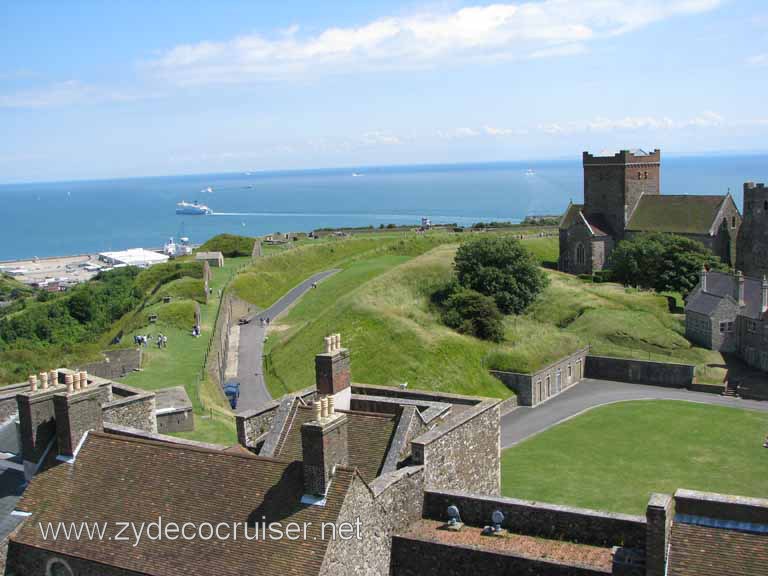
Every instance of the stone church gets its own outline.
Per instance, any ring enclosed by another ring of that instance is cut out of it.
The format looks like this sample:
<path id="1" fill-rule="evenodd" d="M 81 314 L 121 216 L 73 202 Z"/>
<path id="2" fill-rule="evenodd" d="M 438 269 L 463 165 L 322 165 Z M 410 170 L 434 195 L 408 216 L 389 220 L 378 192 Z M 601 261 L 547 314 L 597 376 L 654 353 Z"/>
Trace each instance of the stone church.
<path id="1" fill-rule="evenodd" d="M 575 274 L 591 274 L 605 267 L 616 244 L 623 239 L 644 232 L 665 232 L 678 234 L 700 241 L 728 264 L 735 262 L 737 240 L 742 221 L 739 211 L 731 195 L 662 195 L 660 183 L 661 152 L 657 149 L 650 153 L 640 150 L 623 150 L 611 156 L 595 156 L 587 152 L 583 152 L 584 204 L 570 204 L 560 223 L 559 231 L 560 253 L 558 266 L 560 270 Z"/>

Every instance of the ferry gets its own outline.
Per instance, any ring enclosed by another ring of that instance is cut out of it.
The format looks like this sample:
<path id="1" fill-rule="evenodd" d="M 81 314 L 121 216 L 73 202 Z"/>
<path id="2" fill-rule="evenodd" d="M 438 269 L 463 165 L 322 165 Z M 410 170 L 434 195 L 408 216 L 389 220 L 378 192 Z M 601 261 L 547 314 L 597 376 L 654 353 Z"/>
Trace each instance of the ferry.
<path id="1" fill-rule="evenodd" d="M 177 203 L 176 214 L 185 215 L 207 215 L 212 214 L 212 210 L 207 205 L 199 203 L 197 200 L 192 203 L 184 201 Z"/>

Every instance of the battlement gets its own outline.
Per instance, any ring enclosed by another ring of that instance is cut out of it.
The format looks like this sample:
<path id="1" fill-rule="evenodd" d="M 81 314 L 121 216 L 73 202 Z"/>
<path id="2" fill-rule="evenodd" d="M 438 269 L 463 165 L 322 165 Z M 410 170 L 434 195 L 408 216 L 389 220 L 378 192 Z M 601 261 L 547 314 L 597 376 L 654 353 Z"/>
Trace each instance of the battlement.
<path id="1" fill-rule="evenodd" d="M 763 191 L 767 188 L 764 183 L 746 182 L 744 185 L 744 192 L 757 191 Z"/>
<path id="2" fill-rule="evenodd" d="M 661 161 L 661 153 L 660 149 L 656 149 L 651 153 L 638 149 L 632 150 L 622 150 L 612 155 L 594 155 L 588 152 L 583 152 L 583 166 L 596 165 L 600 166 L 607 165 L 629 165 L 642 164 L 646 165 L 653 164 L 659 165 Z"/>

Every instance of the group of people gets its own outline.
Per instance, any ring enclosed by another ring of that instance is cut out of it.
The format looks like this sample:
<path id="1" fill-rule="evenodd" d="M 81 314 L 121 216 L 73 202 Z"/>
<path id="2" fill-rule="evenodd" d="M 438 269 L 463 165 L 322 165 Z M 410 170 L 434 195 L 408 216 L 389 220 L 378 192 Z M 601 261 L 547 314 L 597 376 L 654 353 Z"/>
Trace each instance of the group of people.
<path id="1" fill-rule="evenodd" d="M 192 332 L 192 336 L 196 337 L 200 337 L 201 333 L 201 329 L 199 324 L 197 324 L 193 326 Z"/>
<path id="2" fill-rule="evenodd" d="M 146 335 L 134 335 L 134 343 L 138 346 L 147 347 L 149 342 L 153 339 L 151 334 Z M 158 349 L 163 348 L 167 348 L 167 337 L 161 333 L 159 333 L 156 338 L 156 342 Z"/>
<path id="3" fill-rule="evenodd" d="M 263 316 L 261 319 L 260 317 L 260 324 L 262 327 L 269 326 L 270 324 L 270 318 L 268 317 L 264 318 Z"/>

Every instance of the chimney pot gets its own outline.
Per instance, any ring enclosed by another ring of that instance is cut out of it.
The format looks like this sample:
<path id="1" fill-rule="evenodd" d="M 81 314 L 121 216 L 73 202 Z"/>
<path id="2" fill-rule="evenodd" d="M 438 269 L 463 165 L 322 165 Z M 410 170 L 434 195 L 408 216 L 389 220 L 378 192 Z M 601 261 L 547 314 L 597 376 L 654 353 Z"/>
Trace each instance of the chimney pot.
<path id="1" fill-rule="evenodd" d="M 49 378 L 49 374 L 46 372 L 40 372 L 39 377 L 40 382 L 41 384 L 41 389 L 45 391 L 48 387 Z"/>
<path id="2" fill-rule="evenodd" d="M 707 280 L 708 272 L 705 265 L 704 267 L 703 265 L 700 275 L 700 280 L 701 288 L 702 292 L 707 292 Z"/>
<path id="3" fill-rule="evenodd" d="M 326 396 L 321 399 L 321 418 L 325 419 L 326 418 L 328 417 L 328 397 Z"/>
<path id="4" fill-rule="evenodd" d="M 320 401 L 315 401 L 313 404 L 314 411 L 315 421 L 320 421 L 322 416 L 322 412 L 321 403 Z"/>
<path id="5" fill-rule="evenodd" d="M 52 386 L 57 386 L 58 384 L 58 371 L 56 370 L 51 370 L 49 374 L 49 385 Z"/>
<path id="6" fill-rule="evenodd" d="M 87 376 L 87 372 L 85 371 L 81 371 L 80 374 L 80 378 L 81 388 L 85 389 L 88 385 Z"/>
<path id="7" fill-rule="evenodd" d="M 67 394 L 71 394 L 74 390 L 74 382 L 73 375 L 71 374 L 65 374 L 65 382 L 67 389 Z"/>
<path id="8" fill-rule="evenodd" d="M 745 306 L 745 297 L 744 293 L 745 281 L 742 271 L 737 271 L 736 280 L 736 298 L 739 306 Z"/>
<path id="9" fill-rule="evenodd" d="M 30 390 L 33 392 L 37 391 L 37 376 L 33 374 L 32 374 L 30 375 L 29 376 L 28 381 L 30 385 Z"/>
<path id="10" fill-rule="evenodd" d="M 326 397 L 328 402 L 328 415 L 332 417 L 335 413 L 335 399 L 333 395 Z"/>

